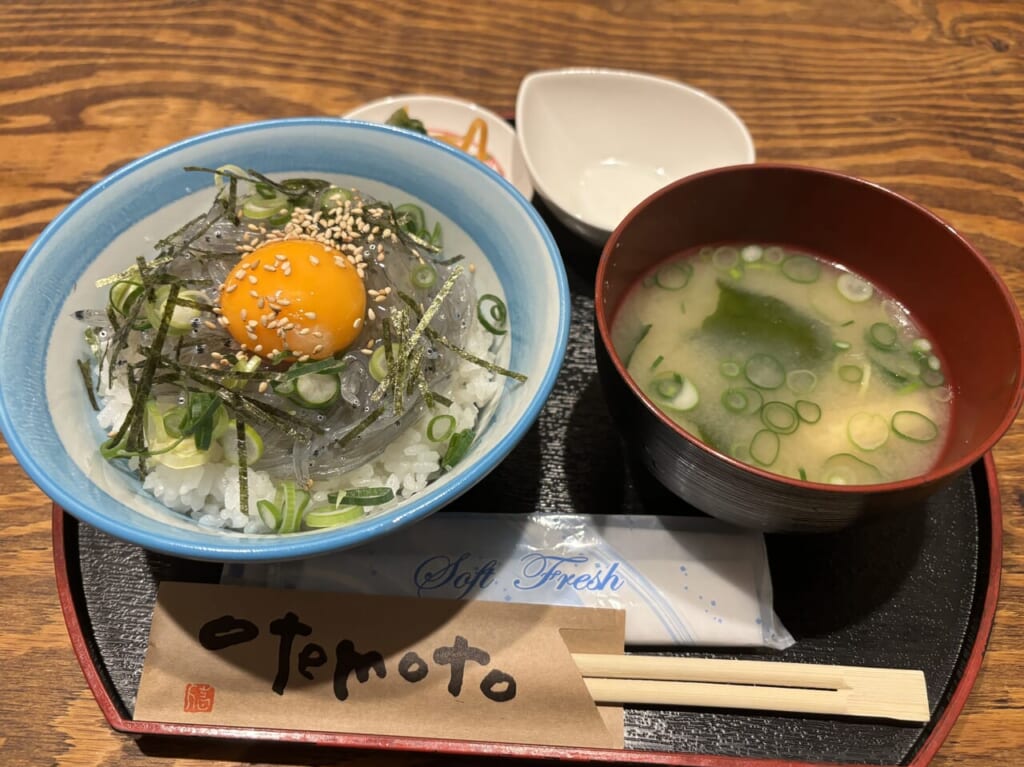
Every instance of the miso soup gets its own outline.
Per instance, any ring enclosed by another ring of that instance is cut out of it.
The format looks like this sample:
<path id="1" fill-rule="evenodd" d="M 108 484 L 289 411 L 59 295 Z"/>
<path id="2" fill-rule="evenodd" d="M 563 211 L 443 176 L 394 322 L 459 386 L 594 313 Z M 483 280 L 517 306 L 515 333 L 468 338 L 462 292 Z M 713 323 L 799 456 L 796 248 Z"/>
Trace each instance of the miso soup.
<path id="1" fill-rule="evenodd" d="M 904 307 L 858 275 L 814 255 L 775 245 L 729 244 L 687 252 L 661 263 L 630 291 L 612 325 L 613 345 L 634 381 L 658 408 L 689 432 L 717 450 L 754 466 L 791 477 L 833 484 L 868 484 L 898 480 L 926 472 L 938 459 L 950 421 L 952 390 L 946 379 L 940 353 L 922 333 Z"/>

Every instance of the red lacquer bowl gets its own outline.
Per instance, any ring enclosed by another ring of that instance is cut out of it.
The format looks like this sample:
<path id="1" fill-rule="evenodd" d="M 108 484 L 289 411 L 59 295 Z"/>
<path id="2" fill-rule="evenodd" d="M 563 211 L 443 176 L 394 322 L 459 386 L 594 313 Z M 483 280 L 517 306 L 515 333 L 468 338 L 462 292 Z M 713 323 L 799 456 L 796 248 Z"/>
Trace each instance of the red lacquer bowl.
<path id="1" fill-rule="evenodd" d="M 769 531 L 826 531 L 841 528 L 875 511 L 912 508 L 985 454 L 1012 424 L 1022 402 L 1022 321 L 1013 298 L 986 260 L 955 230 L 924 208 L 878 185 L 838 173 L 804 167 L 762 164 L 727 167 L 693 175 L 659 190 L 634 209 L 614 231 L 602 253 L 596 279 L 596 355 L 607 404 L 626 445 L 662 484 L 698 509 L 738 525 Z M 611 325 L 629 289 L 659 261 L 688 249 L 725 242 L 782 243 L 820 255 L 863 275 L 901 302 L 945 357 L 945 371 L 955 390 L 950 435 L 937 462 L 927 473 L 904 480 L 867 485 L 833 485 L 786 478 L 739 461 L 709 447 L 669 419 L 640 391 L 612 346 Z"/>

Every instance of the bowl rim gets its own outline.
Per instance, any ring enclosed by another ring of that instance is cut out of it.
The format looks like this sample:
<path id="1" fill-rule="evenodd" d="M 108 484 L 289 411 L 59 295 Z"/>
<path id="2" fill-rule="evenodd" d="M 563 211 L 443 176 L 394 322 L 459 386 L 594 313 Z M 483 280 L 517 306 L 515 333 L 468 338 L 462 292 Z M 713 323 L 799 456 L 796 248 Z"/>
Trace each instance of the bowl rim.
<path id="1" fill-rule="evenodd" d="M 725 166 L 696 173 L 671 183 L 651 194 L 629 212 L 612 233 L 601 253 L 595 281 L 595 312 L 598 331 L 596 341 L 602 344 L 618 375 L 630 391 L 660 423 L 699 451 L 706 453 L 742 472 L 748 472 L 763 480 L 788 486 L 796 490 L 808 490 L 850 496 L 893 493 L 939 482 L 963 472 L 990 451 L 1014 423 L 1024 400 L 1024 321 L 1007 286 L 986 258 L 954 227 L 921 204 L 879 183 L 841 171 L 794 163 L 758 163 Z M 1016 396 L 997 426 L 985 439 L 958 461 L 944 463 L 912 477 L 883 483 L 840 485 L 798 479 L 774 473 L 724 454 L 695 437 L 673 421 L 646 396 L 628 373 L 611 343 L 611 328 L 607 313 L 603 311 L 605 274 L 619 239 L 635 218 L 639 217 L 656 199 L 674 192 L 676 188 L 707 176 L 744 172 L 778 172 L 794 172 L 809 175 L 830 177 L 839 182 L 866 187 L 927 218 L 948 231 L 988 274 L 1013 318 L 1016 334 L 1018 382 Z"/>
<path id="2" fill-rule="evenodd" d="M 241 123 L 190 136 L 138 157 L 91 185 L 44 227 L 17 264 L 0 299 L 0 328 L 5 325 L 16 293 L 28 284 L 26 276 L 53 236 L 88 203 L 105 190 L 116 185 L 152 163 L 210 141 L 228 139 L 238 134 L 294 128 L 322 128 L 330 130 L 367 130 L 397 137 L 400 141 L 421 144 L 457 160 L 498 185 L 525 214 L 543 245 L 545 259 L 550 263 L 559 302 L 556 326 L 550 330 L 554 340 L 554 351 L 537 381 L 536 389 L 518 421 L 493 446 L 440 491 L 418 493 L 408 500 L 408 508 L 399 508 L 356 528 L 318 531 L 315 535 L 277 536 L 185 529 L 180 536 L 167 538 L 112 518 L 80 500 L 42 466 L 25 438 L 16 430 L 3 386 L 0 386 L 0 429 L 20 466 L 51 500 L 77 518 L 109 534 L 152 551 L 194 559 L 220 561 L 277 561 L 309 556 L 367 543 L 385 532 L 434 513 L 474 486 L 499 464 L 522 439 L 538 417 L 553 388 L 567 347 L 571 312 L 567 275 L 555 239 L 540 215 L 516 187 L 492 169 L 459 150 L 433 138 L 384 124 L 334 117 L 291 117 Z"/>
<path id="3" fill-rule="evenodd" d="M 570 79 L 596 76 L 620 80 L 641 80 L 663 86 L 698 97 L 703 102 L 725 115 L 737 130 L 744 144 L 746 160 L 737 160 L 734 164 L 747 164 L 756 162 L 756 147 L 751 132 L 739 114 L 723 100 L 702 89 L 680 80 L 643 71 L 620 68 L 579 66 L 538 70 L 530 72 L 522 78 L 517 91 L 515 110 L 517 125 L 516 133 L 522 156 L 535 190 L 545 201 L 549 202 L 578 224 L 607 238 L 614 230 L 564 208 L 550 193 L 550 187 L 538 172 L 529 148 L 526 133 L 522 130 L 525 99 L 528 88 L 536 81 Z"/>

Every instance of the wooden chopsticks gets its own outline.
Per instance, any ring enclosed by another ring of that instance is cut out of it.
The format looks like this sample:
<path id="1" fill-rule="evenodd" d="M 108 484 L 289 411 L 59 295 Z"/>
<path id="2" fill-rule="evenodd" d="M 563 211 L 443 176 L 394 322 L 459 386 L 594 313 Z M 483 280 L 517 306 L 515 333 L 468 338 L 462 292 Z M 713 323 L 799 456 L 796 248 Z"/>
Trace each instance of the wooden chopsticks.
<path id="1" fill-rule="evenodd" d="M 877 718 L 926 723 L 931 718 L 924 675 L 921 670 L 858 667 L 765 661 L 606 654 L 572 654 L 596 703 L 669 705 L 764 710 Z"/>

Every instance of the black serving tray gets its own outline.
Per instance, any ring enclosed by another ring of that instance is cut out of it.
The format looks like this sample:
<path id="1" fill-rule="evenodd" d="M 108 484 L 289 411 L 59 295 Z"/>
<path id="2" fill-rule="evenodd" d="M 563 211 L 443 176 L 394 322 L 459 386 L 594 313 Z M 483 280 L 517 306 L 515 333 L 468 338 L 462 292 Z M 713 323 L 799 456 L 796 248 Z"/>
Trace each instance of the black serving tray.
<path id="1" fill-rule="evenodd" d="M 997 599 L 1001 550 L 1000 506 L 993 463 L 989 455 L 919 507 L 880 517 L 842 532 L 810 536 L 767 535 L 777 614 L 798 642 L 786 651 L 717 652 L 712 648 L 664 648 L 665 653 L 738 658 L 767 657 L 785 661 L 924 669 L 933 719 L 924 726 L 847 718 L 685 708 L 626 707 L 625 751 L 548 748 L 451 741 L 226 728 L 198 728 L 137 721 L 132 717 L 158 584 L 164 580 L 217 582 L 221 566 L 161 556 L 107 536 L 54 508 L 54 546 L 60 596 L 73 643 L 92 691 L 113 728 L 153 738 L 191 736 L 251 740 L 282 748 L 304 748 L 301 759 L 309 764 L 330 747 L 384 748 L 440 754 L 438 763 L 478 763 L 481 755 L 684 765 L 926 765 L 938 749 L 961 709 L 980 666 Z M 498 468 L 449 508 L 456 511 L 669 514 L 699 513 L 670 494 L 625 455 L 602 399 L 594 361 L 593 292 L 598 250 L 574 238 L 538 204 L 563 252 L 572 296 L 572 323 L 564 367 L 536 424 Z"/>

